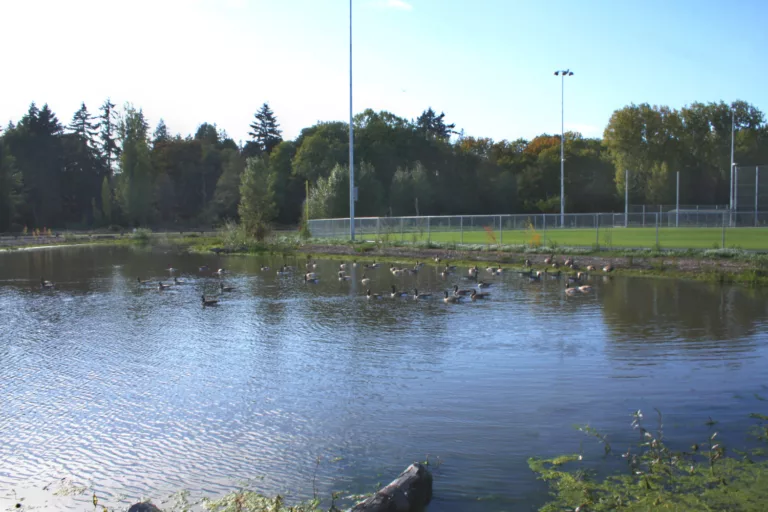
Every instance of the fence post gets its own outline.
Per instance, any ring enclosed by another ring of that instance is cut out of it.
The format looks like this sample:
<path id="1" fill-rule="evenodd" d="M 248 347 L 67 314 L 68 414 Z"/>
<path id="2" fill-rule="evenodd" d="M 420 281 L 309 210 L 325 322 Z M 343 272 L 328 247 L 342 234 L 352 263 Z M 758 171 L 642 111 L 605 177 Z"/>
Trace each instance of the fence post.
<path id="1" fill-rule="evenodd" d="M 400 221 L 401 233 L 401 241 L 405 240 L 404 239 L 404 219 L 402 216 Z"/>
<path id="2" fill-rule="evenodd" d="M 758 198 L 759 176 L 759 166 L 756 166 L 755 187 L 755 220 L 754 224 L 756 228 L 758 225 Z"/>
<path id="3" fill-rule="evenodd" d="M 431 217 L 429 216 L 427 216 L 427 226 L 428 242 L 432 241 L 431 240 L 431 220 L 430 222 Z"/>
<path id="4" fill-rule="evenodd" d="M 460 243 L 462 244 L 464 243 L 463 234 L 464 233 L 463 228 L 463 216 L 461 216 L 460 219 Z"/>
<path id="5" fill-rule="evenodd" d="M 546 215 L 544 212 L 542 215 L 543 229 L 544 235 L 543 237 L 545 245 L 546 245 Z"/>
<path id="6" fill-rule="evenodd" d="M 596 247 L 599 248 L 599 214 L 596 213 L 595 216 L 596 236 Z"/>
<path id="7" fill-rule="evenodd" d="M 642 227 L 645 227 L 645 219 L 646 207 L 643 203 L 642 210 L 642 216 L 643 214 L 642 221 Z"/>
<path id="8" fill-rule="evenodd" d="M 500 245 L 503 244 L 503 228 L 502 217 L 500 214 L 499 219 L 499 225 L 500 223 L 499 230 L 499 243 Z"/>
<path id="9" fill-rule="evenodd" d="M 377 240 L 379 241 L 381 240 L 380 231 L 380 217 L 377 217 Z"/>
<path id="10" fill-rule="evenodd" d="M 660 219 L 660 215 L 658 212 L 656 215 L 656 248 L 660 248 L 659 237 L 659 229 Z"/>
<path id="11" fill-rule="evenodd" d="M 722 225 L 722 232 L 721 249 L 725 249 L 726 229 L 726 216 L 727 215 L 723 214 Z"/>

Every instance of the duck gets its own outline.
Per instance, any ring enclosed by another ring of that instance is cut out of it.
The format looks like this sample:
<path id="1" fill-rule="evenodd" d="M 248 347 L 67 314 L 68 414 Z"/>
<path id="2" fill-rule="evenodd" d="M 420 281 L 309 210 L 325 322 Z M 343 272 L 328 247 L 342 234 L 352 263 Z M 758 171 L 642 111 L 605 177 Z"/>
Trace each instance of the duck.
<path id="1" fill-rule="evenodd" d="M 397 298 L 407 296 L 407 292 L 398 291 L 397 292 L 396 287 L 393 283 L 393 285 L 391 285 L 391 295 L 390 293 L 391 298 Z"/>
<path id="2" fill-rule="evenodd" d="M 161 291 L 165 290 L 171 287 L 169 286 L 171 285 L 167 285 L 162 282 L 159 282 L 158 285 L 158 290 Z"/>
<path id="3" fill-rule="evenodd" d="M 444 293 L 443 303 L 452 303 L 454 304 L 460 302 L 461 298 L 460 296 L 453 295 L 449 295 L 449 292 L 446 290 Z"/>
<path id="4" fill-rule="evenodd" d="M 209 269 L 208 265 L 202 265 L 204 266 L 200 266 L 199 269 L 200 272 L 205 272 L 209 271 Z"/>
<path id="5" fill-rule="evenodd" d="M 345 281 L 350 279 L 351 278 L 347 275 L 346 275 L 344 271 L 339 271 L 338 274 L 338 280 L 341 281 Z"/>
<path id="6" fill-rule="evenodd" d="M 463 289 L 459 289 L 458 285 L 454 285 L 453 293 L 457 296 L 464 296 L 469 295 L 475 292 L 475 290 Z"/>
<path id="7" fill-rule="evenodd" d="M 235 288 L 230 286 L 226 286 L 222 283 L 220 283 L 220 291 L 223 292 L 231 292 L 235 290 Z"/>
<path id="8" fill-rule="evenodd" d="M 371 280 L 367 277 L 365 273 L 364 273 L 362 277 L 361 282 L 364 286 L 365 285 L 369 284 Z"/>
<path id="9" fill-rule="evenodd" d="M 582 293 L 588 293 L 592 291 L 592 287 L 588 285 L 583 285 L 576 288 Z"/>
<path id="10" fill-rule="evenodd" d="M 482 299 L 486 299 L 490 297 L 490 293 L 486 292 L 482 292 L 478 293 L 476 290 L 472 290 L 470 297 L 471 300 L 474 301 Z"/>
<path id="11" fill-rule="evenodd" d="M 46 280 L 41 277 L 40 280 L 40 285 L 42 289 L 54 289 L 55 287 L 55 283 Z"/>
<path id="12" fill-rule="evenodd" d="M 381 295 L 372 293 L 370 289 L 367 289 L 366 294 L 367 299 L 381 299 Z"/>
<path id="13" fill-rule="evenodd" d="M 260 271 L 265 272 L 265 271 L 269 271 L 270 269 L 270 267 L 268 266 L 261 266 L 260 269 Z"/>
<path id="14" fill-rule="evenodd" d="M 138 285 L 142 285 L 149 284 L 150 282 L 150 280 L 143 280 L 139 277 L 137 277 L 137 281 Z"/>
<path id="15" fill-rule="evenodd" d="M 566 283 L 565 292 L 567 296 L 572 296 L 578 293 L 580 293 L 579 292 L 578 288 L 572 287 L 570 287 L 570 283 Z"/>
<path id="16" fill-rule="evenodd" d="M 492 283 L 490 283 L 483 281 L 479 281 L 477 285 L 478 288 L 481 289 L 488 288 L 492 286 Z"/>
<path id="17" fill-rule="evenodd" d="M 603 271 L 607 273 L 609 273 L 613 271 L 614 269 L 613 265 L 609 263 L 603 267 Z"/>
<path id="18" fill-rule="evenodd" d="M 201 295 L 201 301 L 203 306 L 214 306 L 218 305 L 218 300 L 214 299 L 206 299 L 205 295 Z"/>
<path id="19" fill-rule="evenodd" d="M 428 299 L 432 297 L 432 293 L 419 293 L 417 289 L 414 289 L 413 298 L 416 300 L 424 299 Z"/>

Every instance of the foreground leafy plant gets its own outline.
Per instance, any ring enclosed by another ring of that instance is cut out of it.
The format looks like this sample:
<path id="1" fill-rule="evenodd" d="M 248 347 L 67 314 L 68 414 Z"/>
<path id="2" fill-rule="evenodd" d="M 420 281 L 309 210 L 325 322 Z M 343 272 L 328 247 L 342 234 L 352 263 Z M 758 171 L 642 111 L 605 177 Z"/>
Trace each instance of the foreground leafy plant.
<path id="1" fill-rule="evenodd" d="M 749 453 L 733 451 L 736 456 L 726 456 L 726 449 L 718 440 L 718 432 L 711 433 L 705 442 L 692 445 L 690 451 L 672 451 L 664 440 L 662 416 L 658 412 L 658 427 L 654 433 L 643 427 L 643 413 L 637 410 L 631 423 L 641 436 L 638 444 L 620 455 L 627 465 L 626 474 L 612 475 L 601 479 L 585 464 L 583 456 L 578 454 L 566 455 L 550 459 L 529 458 L 529 467 L 550 485 L 552 500 L 540 509 L 545 512 L 568 510 L 583 512 L 617 510 L 630 511 L 663 510 L 691 511 L 710 510 L 748 511 L 764 510 L 768 499 L 768 461 L 760 449 Z M 751 415 L 760 422 L 757 433 L 759 438 L 768 432 L 765 425 L 768 416 Z M 584 428 L 585 432 L 600 439 L 604 444 L 607 457 L 612 451 L 609 444 L 591 428 Z"/>

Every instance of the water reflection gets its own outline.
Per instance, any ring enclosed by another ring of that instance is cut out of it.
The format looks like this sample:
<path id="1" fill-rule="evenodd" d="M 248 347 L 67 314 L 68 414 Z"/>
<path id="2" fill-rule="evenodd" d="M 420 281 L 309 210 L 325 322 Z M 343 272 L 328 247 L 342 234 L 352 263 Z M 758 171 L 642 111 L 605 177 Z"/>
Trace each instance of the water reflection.
<path id="1" fill-rule="evenodd" d="M 105 504 L 116 505 L 146 495 L 160 496 L 186 487 L 198 495 L 224 493 L 241 480 L 269 475 L 256 486 L 267 493 L 293 490 L 300 496 L 311 496 L 315 457 L 342 460 L 321 465 L 317 477 L 321 493 L 340 488 L 359 493 L 397 473 L 409 462 L 439 455 L 446 463 L 436 483 L 436 510 L 466 511 L 530 508 L 546 499 L 546 489 L 534 480 L 525 463 L 527 456 L 572 452 L 582 439 L 571 430 L 573 424 L 591 423 L 610 433 L 626 431 L 628 410 L 657 407 L 685 418 L 706 417 L 713 405 L 724 424 L 759 409 L 747 400 L 766 385 L 766 293 L 703 283 L 642 279 L 593 279 L 593 293 L 566 298 L 563 280 L 546 279 L 535 284 L 511 271 L 496 279 L 488 302 L 455 305 L 406 299 L 365 300 L 361 268 L 350 268 L 350 282 L 337 281 L 338 261 L 318 261 L 319 284 L 307 285 L 298 274 L 278 277 L 275 270 L 284 263 L 303 269 L 304 257 L 222 257 L 103 247 L 74 248 L 0 254 L 0 390 L 4 399 L 0 414 L 0 489 L 38 489 L 65 476 L 95 487 Z M 454 285 L 467 288 L 466 268 L 443 280 L 437 268 L 426 266 L 416 276 L 393 277 L 385 268 L 368 272 L 374 292 L 417 289 L 438 294 Z M 164 291 L 137 284 L 136 278 L 170 281 L 169 264 L 185 282 Z M 235 290 L 221 295 L 219 307 L 201 308 L 200 294 L 217 295 L 221 281 Z M 44 509 L 76 506 L 46 494 Z M 198 270 L 201 265 L 230 270 L 222 279 Z M 40 276 L 58 283 L 55 291 L 40 290 Z M 0 506 L 11 505 L 11 492 L 0 494 Z"/>

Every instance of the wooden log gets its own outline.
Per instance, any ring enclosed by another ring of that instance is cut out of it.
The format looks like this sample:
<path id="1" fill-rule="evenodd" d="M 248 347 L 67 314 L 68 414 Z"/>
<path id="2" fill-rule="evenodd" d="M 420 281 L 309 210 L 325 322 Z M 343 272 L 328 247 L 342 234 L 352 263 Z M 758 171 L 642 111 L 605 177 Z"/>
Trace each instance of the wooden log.
<path id="1" fill-rule="evenodd" d="M 393 481 L 388 485 L 378 491 L 372 496 L 352 508 L 350 512 L 415 512 L 423 510 L 429 503 L 432 497 L 432 475 L 424 465 L 417 463 L 410 466 Z"/>

